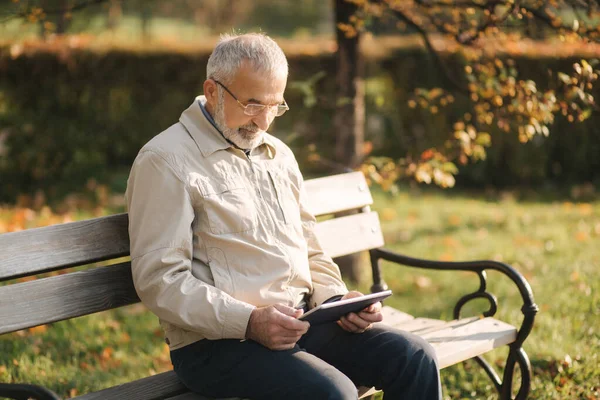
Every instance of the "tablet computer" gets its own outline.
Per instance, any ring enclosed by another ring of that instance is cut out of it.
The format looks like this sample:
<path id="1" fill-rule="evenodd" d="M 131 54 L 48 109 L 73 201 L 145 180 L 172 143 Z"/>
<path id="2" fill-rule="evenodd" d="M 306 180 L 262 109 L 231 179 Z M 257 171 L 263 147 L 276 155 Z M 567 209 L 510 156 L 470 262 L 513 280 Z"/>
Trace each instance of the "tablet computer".
<path id="1" fill-rule="evenodd" d="M 391 290 L 384 291 L 353 298 L 341 300 L 329 303 L 323 304 L 308 311 L 298 318 L 300 320 L 307 321 L 312 325 L 316 325 L 339 320 L 343 316 L 352 312 L 358 312 L 372 304 L 383 300 L 392 294 Z"/>

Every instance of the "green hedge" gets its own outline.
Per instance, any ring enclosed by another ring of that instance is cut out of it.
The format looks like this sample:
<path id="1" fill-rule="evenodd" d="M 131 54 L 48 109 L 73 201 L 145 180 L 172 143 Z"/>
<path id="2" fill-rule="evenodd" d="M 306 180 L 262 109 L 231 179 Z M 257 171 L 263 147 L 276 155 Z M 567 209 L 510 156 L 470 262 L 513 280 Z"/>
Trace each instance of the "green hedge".
<path id="1" fill-rule="evenodd" d="M 201 90 L 205 74 L 207 54 L 153 53 L 117 51 L 97 52 L 86 50 L 52 51 L 36 50 L 13 58 L 8 46 L 0 49 L 0 201 L 13 201 L 18 194 L 32 194 L 41 189 L 49 199 L 57 199 L 70 192 L 80 190 L 91 176 L 119 190 L 124 188 L 129 167 L 139 148 L 150 138 L 176 121 L 182 111 Z M 367 139 L 376 144 L 375 153 L 396 157 L 440 143 L 446 137 L 453 123 L 466 109 L 459 102 L 435 116 L 407 107 L 407 100 L 416 86 L 431 87 L 442 85 L 440 73 L 430 57 L 420 50 L 403 50 L 390 55 L 384 60 L 371 60 L 366 64 L 369 81 Z M 518 144 L 516 136 L 492 132 L 494 143 L 487 161 L 461 169 L 458 185 L 497 185 L 540 184 L 548 182 L 571 183 L 598 181 L 600 174 L 600 131 L 593 116 L 586 123 L 570 124 L 560 118 L 552 128 L 550 138 L 523 145 Z M 326 74 L 315 87 L 319 105 L 308 108 L 303 105 L 305 98 L 301 91 L 289 88 L 285 95 L 291 110 L 274 124 L 272 132 L 291 144 L 303 161 L 308 143 L 314 143 L 326 158 L 333 144 L 332 125 L 335 66 L 333 54 L 319 56 L 290 55 L 290 81 L 303 81 L 323 70 Z M 569 71 L 574 60 L 524 59 L 516 60 L 524 78 L 544 79 L 549 68 Z M 460 59 L 452 58 L 448 60 L 453 68 L 460 68 Z M 314 167 L 305 164 L 306 171 Z"/>

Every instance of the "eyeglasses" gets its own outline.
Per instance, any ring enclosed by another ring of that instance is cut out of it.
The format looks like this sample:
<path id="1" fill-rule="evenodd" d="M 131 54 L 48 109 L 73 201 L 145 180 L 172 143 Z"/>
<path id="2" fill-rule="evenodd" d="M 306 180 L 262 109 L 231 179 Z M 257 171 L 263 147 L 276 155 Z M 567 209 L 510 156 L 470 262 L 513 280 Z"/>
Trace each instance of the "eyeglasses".
<path id="1" fill-rule="evenodd" d="M 244 104 L 237 99 L 237 98 L 227 87 L 217 80 L 212 79 L 236 100 L 240 107 L 244 109 L 244 114 L 250 116 L 256 116 L 262 113 L 267 108 L 269 113 L 274 113 L 276 117 L 283 115 L 290 108 L 284 100 L 283 104 L 272 105 L 254 104 L 252 103 L 248 104 Z"/>

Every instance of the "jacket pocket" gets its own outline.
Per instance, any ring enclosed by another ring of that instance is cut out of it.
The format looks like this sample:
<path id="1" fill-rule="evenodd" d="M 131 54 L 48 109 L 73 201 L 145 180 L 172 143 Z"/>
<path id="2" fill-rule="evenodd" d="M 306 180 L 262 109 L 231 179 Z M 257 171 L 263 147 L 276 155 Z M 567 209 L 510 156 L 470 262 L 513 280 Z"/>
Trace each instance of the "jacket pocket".
<path id="1" fill-rule="evenodd" d="M 275 189 L 276 194 L 279 207 L 283 216 L 283 220 L 286 225 L 300 223 L 300 216 L 299 207 L 294 188 L 288 177 L 288 175 L 284 173 L 275 173 L 269 170 L 269 176 Z"/>
<path id="2" fill-rule="evenodd" d="M 210 232 L 216 235 L 239 233 L 255 229 L 257 225 L 257 213 L 254 198 L 251 193 L 247 188 L 236 183 L 230 181 L 228 182 L 203 182 L 202 195 Z"/>
<path id="3" fill-rule="evenodd" d="M 281 219 L 284 224 L 289 224 L 289 217 L 286 216 L 286 211 L 285 204 L 282 191 L 281 184 L 278 177 L 272 171 L 268 171 L 270 182 L 273 188 L 277 204 L 277 208 L 276 213 L 277 217 Z"/>

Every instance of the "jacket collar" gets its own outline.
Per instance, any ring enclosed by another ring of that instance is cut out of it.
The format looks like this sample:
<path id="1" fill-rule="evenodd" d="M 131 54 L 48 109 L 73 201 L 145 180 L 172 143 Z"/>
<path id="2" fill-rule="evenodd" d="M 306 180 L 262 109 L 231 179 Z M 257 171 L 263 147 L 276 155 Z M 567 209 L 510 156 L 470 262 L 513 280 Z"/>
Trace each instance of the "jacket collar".
<path id="1" fill-rule="evenodd" d="M 226 140 L 222 134 L 204 114 L 200 106 L 199 101 L 202 105 L 206 104 L 206 99 L 204 95 L 196 97 L 194 101 L 181 115 L 179 120 L 190 134 L 205 158 L 220 150 L 225 150 L 233 146 Z M 263 143 L 258 146 L 257 150 L 266 145 L 266 151 L 269 158 L 274 158 L 276 153 L 276 148 L 269 134 L 263 134 Z"/>

